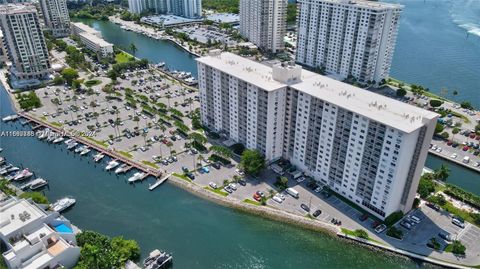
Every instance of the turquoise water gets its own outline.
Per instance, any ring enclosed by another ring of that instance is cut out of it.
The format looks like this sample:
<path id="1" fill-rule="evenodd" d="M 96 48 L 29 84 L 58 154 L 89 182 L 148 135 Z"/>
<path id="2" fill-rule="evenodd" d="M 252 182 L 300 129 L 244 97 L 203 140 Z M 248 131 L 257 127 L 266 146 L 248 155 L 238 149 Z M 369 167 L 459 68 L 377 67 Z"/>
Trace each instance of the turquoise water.
<path id="1" fill-rule="evenodd" d="M 52 202 L 69 194 L 76 199 L 77 203 L 63 214 L 81 229 L 90 229 L 112 236 L 121 236 L 137 240 L 141 248 L 143 257 L 156 248 L 168 250 L 174 254 L 174 268 L 322 268 L 341 269 L 345 268 L 360 269 L 366 268 L 393 269 L 416 268 L 420 265 L 408 259 L 366 249 L 327 235 L 302 230 L 298 228 L 246 214 L 203 200 L 167 183 L 152 192 L 148 191 L 148 182 L 132 185 L 127 183 L 126 179 L 133 171 L 127 175 L 119 176 L 104 171 L 107 160 L 100 164 L 94 163 L 91 158 L 83 157 L 66 150 L 64 145 L 54 145 L 39 141 L 35 138 L 0 137 L 0 146 L 5 150 L 1 153 L 8 161 L 30 168 L 38 176 L 49 180 L 49 186 L 43 191 Z M 3 89 L 0 89 L 0 113 L 1 117 L 12 113 L 7 97 Z M 0 130 L 18 130 L 29 128 L 16 123 L 6 124 L 0 121 Z"/>
<path id="2" fill-rule="evenodd" d="M 468 100 L 478 108 L 480 107 L 480 0 L 387 0 L 387 2 L 399 3 L 405 6 L 404 11 L 401 15 L 399 33 L 391 70 L 391 76 L 404 81 L 429 87 L 431 92 L 440 93 L 442 88 L 447 88 L 449 92 L 446 97 L 459 101 Z M 453 90 L 458 90 L 458 95 L 453 97 Z"/>

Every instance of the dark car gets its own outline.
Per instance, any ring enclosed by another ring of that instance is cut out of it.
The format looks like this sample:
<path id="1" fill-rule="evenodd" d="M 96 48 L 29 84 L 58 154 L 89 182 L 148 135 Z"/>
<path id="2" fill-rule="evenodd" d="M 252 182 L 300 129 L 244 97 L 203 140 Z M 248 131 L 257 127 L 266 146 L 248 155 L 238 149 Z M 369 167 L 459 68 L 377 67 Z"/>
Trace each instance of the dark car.
<path id="1" fill-rule="evenodd" d="M 307 212 L 311 211 L 310 210 L 310 209 L 307 205 L 302 203 L 300 207 Z"/>
<path id="2" fill-rule="evenodd" d="M 261 197 L 265 197 L 265 194 L 261 191 L 257 191 L 256 194 Z"/>
<path id="3" fill-rule="evenodd" d="M 368 219 L 368 215 L 366 214 L 364 214 L 359 217 L 359 218 L 362 222 Z"/>
<path id="4" fill-rule="evenodd" d="M 427 206 L 435 210 L 435 211 L 439 211 L 440 209 L 441 208 L 437 205 L 433 203 L 427 203 Z"/>
<path id="5" fill-rule="evenodd" d="M 187 173 L 186 176 L 192 180 L 196 179 L 195 178 L 195 177 L 193 173 Z"/>
<path id="6" fill-rule="evenodd" d="M 238 183 L 243 186 L 246 186 L 246 181 L 242 179 L 241 179 L 237 181 L 239 182 Z"/>
<path id="7" fill-rule="evenodd" d="M 313 214 L 314 217 L 318 217 L 322 212 L 319 208 L 318 210 L 316 210 Z"/>
<path id="8" fill-rule="evenodd" d="M 439 237 L 447 241 L 452 241 L 452 238 L 450 234 L 445 232 L 439 232 Z"/>
<path id="9" fill-rule="evenodd" d="M 182 165 L 182 170 L 184 173 L 188 173 L 189 171 L 189 169 L 187 167 L 183 166 Z"/>
<path id="10" fill-rule="evenodd" d="M 212 164 L 212 168 L 213 167 L 217 169 L 220 169 L 221 167 L 219 163 L 217 162 L 216 162 Z"/>

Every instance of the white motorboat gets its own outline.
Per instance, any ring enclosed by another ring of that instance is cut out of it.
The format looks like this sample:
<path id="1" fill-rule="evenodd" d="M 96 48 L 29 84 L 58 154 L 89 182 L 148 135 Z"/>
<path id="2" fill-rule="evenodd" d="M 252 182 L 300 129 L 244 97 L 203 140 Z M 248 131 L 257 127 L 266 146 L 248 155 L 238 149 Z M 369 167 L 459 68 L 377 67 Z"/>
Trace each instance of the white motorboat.
<path id="1" fill-rule="evenodd" d="M 78 146 L 78 143 L 74 142 L 73 142 L 67 145 L 67 147 L 68 150 L 71 150 L 77 146 Z"/>
<path id="2" fill-rule="evenodd" d="M 87 147 L 85 147 L 80 153 L 81 156 L 88 154 L 91 150 Z"/>
<path id="3" fill-rule="evenodd" d="M 76 147 L 74 151 L 75 153 L 79 153 L 83 151 L 86 147 L 85 145 L 81 145 L 77 147 Z"/>
<path id="4" fill-rule="evenodd" d="M 74 142 L 74 140 L 73 139 L 69 139 L 64 142 L 67 146 L 68 145 Z"/>
<path id="5" fill-rule="evenodd" d="M 59 137 L 53 140 L 54 145 L 55 144 L 59 143 L 65 140 L 64 139 L 63 137 Z"/>
<path id="6" fill-rule="evenodd" d="M 108 171 L 118 166 L 120 163 L 115 160 L 113 160 L 109 162 L 105 169 Z"/>
<path id="7" fill-rule="evenodd" d="M 98 162 L 102 160 L 105 156 L 104 154 L 100 153 L 97 154 L 93 156 L 95 162 Z"/>
<path id="8" fill-rule="evenodd" d="M 13 178 L 14 181 L 19 181 L 24 180 L 32 176 L 33 174 L 34 173 L 30 172 L 28 168 L 17 173 Z"/>
<path id="9" fill-rule="evenodd" d="M 6 167 L 1 170 L 0 171 L 0 175 L 11 174 L 9 173 L 15 172 L 20 170 L 20 168 L 12 166 L 11 164 L 7 165 Z"/>
<path id="10" fill-rule="evenodd" d="M 49 131 L 50 130 L 46 129 L 44 130 L 40 132 L 39 131 L 38 139 L 42 140 L 48 137 Z"/>
<path id="11" fill-rule="evenodd" d="M 127 164 L 123 164 L 121 165 L 115 170 L 115 174 L 118 174 L 126 172 L 126 170 L 128 167 L 128 165 Z"/>
<path id="12" fill-rule="evenodd" d="M 50 205 L 50 207 L 53 211 L 57 212 L 61 212 L 65 210 L 70 207 L 76 203 L 76 200 L 73 198 L 69 197 L 65 197 L 61 199 Z"/>
<path id="13" fill-rule="evenodd" d="M 139 180 L 145 176 L 145 173 L 141 172 L 135 172 L 137 173 L 133 173 L 135 174 L 129 178 L 128 177 L 128 182 L 131 182 L 132 183 Z"/>
<path id="14" fill-rule="evenodd" d="M 56 134 L 53 133 L 53 134 L 48 135 L 47 139 L 45 140 L 48 142 L 53 142 L 56 138 Z"/>
<path id="15" fill-rule="evenodd" d="M 47 185 L 48 185 L 48 181 L 42 178 L 38 178 L 29 183 L 29 186 L 30 190 L 35 190 Z"/>

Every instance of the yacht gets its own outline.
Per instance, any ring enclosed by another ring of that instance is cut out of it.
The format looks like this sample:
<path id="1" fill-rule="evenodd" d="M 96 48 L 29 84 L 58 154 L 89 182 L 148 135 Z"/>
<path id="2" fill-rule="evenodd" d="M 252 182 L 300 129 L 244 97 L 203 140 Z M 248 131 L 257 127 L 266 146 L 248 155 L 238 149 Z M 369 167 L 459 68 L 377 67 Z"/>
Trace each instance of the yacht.
<path id="1" fill-rule="evenodd" d="M 49 131 L 48 127 L 47 129 L 42 130 L 44 131 L 39 132 L 38 139 L 42 140 L 48 137 Z"/>
<path id="2" fill-rule="evenodd" d="M 170 267 L 173 263 L 173 257 L 172 255 L 160 250 L 156 249 L 157 250 L 152 251 L 147 258 L 143 261 L 143 265 L 145 269 L 162 269 Z"/>
<path id="3" fill-rule="evenodd" d="M 81 156 L 88 154 L 91 150 L 86 146 L 84 148 L 80 153 Z"/>
<path id="4" fill-rule="evenodd" d="M 70 143 L 76 142 L 72 139 L 69 139 L 64 142 L 66 145 L 72 144 Z"/>
<path id="5" fill-rule="evenodd" d="M 35 190 L 47 185 L 48 185 L 48 181 L 42 178 L 38 178 L 30 182 L 29 190 Z"/>
<path id="6" fill-rule="evenodd" d="M 67 145 L 67 147 L 68 150 L 71 150 L 77 146 L 78 146 L 78 143 L 77 142 L 73 142 Z"/>
<path id="7" fill-rule="evenodd" d="M 49 135 L 48 136 L 46 140 L 48 142 L 52 142 L 56 139 L 56 135 L 57 134 L 53 133 Z"/>
<path id="8" fill-rule="evenodd" d="M 139 180 L 144 177 L 145 174 L 142 172 L 138 172 L 136 173 L 132 176 L 129 179 L 128 177 L 128 182 L 132 183 Z"/>
<path id="9" fill-rule="evenodd" d="M 120 163 L 115 160 L 113 160 L 109 162 L 105 169 L 108 171 L 114 168 L 120 164 Z"/>
<path id="10" fill-rule="evenodd" d="M 65 210 L 70 207 L 76 203 L 76 200 L 73 198 L 69 197 L 65 197 L 61 199 L 50 205 L 50 207 L 53 211 L 57 212 L 61 212 Z"/>
<path id="11" fill-rule="evenodd" d="M 27 168 L 17 173 L 13 178 L 14 181 L 19 181 L 27 179 L 33 175 L 33 173 L 29 171 L 29 169 Z"/>
<path id="12" fill-rule="evenodd" d="M 104 154 L 100 153 L 97 154 L 93 156 L 95 162 L 98 162 L 102 160 L 105 156 Z"/>
<path id="13" fill-rule="evenodd" d="M 54 145 L 55 144 L 59 143 L 65 140 L 64 139 L 63 137 L 59 137 L 53 140 Z"/>
<path id="14" fill-rule="evenodd" d="M 3 168 L 0 171 L 0 175 L 10 174 L 10 173 L 19 171 L 20 169 L 20 168 L 12 166 L 13 165 L 9 164 L 7 165 Z"/>
<path id="15" fill-rule="evenodd" d="M 83 145 L 79 145 L 79 146 L 75 148 L 74 152 L 77 153 L 78 153 L 82 152 L 85 148 L 87 146 Z"/>
<path id="16" fill-rule="evenodd" d="M 123 164 L 121 165 L 115 170 L 115 174 L 118 174 L 126 172 L 126 170 L 128 167 L 128 165 L 127 164 Z"/>

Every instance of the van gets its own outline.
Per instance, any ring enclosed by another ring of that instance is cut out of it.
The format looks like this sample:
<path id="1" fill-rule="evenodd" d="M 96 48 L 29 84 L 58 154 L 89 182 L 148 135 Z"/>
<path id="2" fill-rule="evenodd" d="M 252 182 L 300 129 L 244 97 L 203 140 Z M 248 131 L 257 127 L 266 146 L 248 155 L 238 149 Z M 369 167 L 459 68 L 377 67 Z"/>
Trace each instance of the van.
<path id="1" fill-rule="evenodd" d="M 286 191 L 289 194 L 293 197 L 297 199 L 299 198 L 299 194 L 298 191 L 294 190 L 296 189 L 291 188 L 287 188 Z"/>
<path id="2" fill-rule="evenodd" d="M 292 175 L 294 180 L 296 180 L 302 176 L 303 176 L 303 173 L 302 172 L 297 170 L 298 171 L 293 172 Z"/>
<path id="3" fill-rule="evenodd" d="M 470 159 L 470 157 L 469 156 L 465 156 L 463 159 L 463 163 L 469 163 Z"/>
<path id="4" fill-rule="evenodd" d="M 421 222 L 419 218 L 413 215 L 411 215 L 410 218 L 411 220 L 417 223 L 420 223 Z"/>

